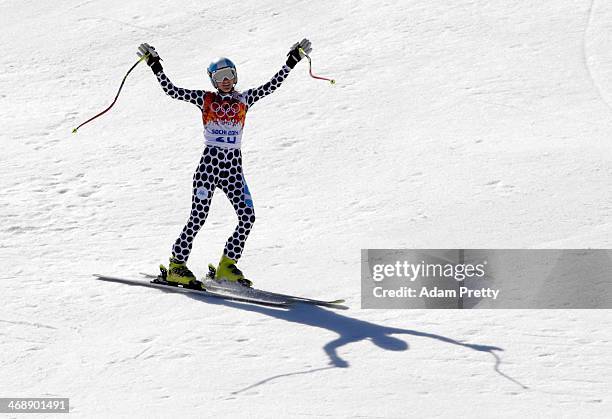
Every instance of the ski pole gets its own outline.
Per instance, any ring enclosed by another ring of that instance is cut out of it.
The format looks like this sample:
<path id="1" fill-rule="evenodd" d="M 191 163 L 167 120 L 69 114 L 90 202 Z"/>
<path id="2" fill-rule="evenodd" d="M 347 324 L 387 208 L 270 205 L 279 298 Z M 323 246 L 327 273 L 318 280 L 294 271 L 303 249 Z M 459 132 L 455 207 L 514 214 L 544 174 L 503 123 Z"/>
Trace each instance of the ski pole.
<path id="1" fill-rule="evenodd" d="M 308 59 L 309 65 L 309 72 L 311 77 L 317 79 L 329 81 L 332 85 L 336 83 L 335 79 L 332 79 L 324 77 L 314 75 L 312 71 L 312 62 L 310 56 L 301 48 L 299 48 L 300 53 L 301 53 Z"/>
<path id="2" fill-rule="evenodd" d="M 104 114 L 113 107 L 117 100 L 125 82 L 128 76 L 137 65 L 142 61 L 147 58 L 149 54 L 145 54 L 128 70 L 123 79 L 116 95 L 112 103 L 104 110 L 82 123 L 72 130 L 72 133 L 76 134 L 78 129 L 84 125 Z"/>

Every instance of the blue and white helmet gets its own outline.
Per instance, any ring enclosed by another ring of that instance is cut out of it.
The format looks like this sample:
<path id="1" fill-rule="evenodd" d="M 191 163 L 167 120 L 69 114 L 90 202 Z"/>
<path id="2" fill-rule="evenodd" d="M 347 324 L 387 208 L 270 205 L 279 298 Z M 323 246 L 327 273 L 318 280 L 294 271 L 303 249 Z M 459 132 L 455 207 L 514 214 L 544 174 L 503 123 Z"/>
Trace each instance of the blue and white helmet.
<path id="1" fill-rule="evenodd" d="M 218 88 L 217 83 L 222 81 L 226 78 L 234 80 L 234 84 L 238 83 L 237 82 L 237 72 L 235 64 L 229 59 L 225 57 L 221 57 L 212 61 L 207 68 L 207 72 L 212 83 L 215 88 Z"/>

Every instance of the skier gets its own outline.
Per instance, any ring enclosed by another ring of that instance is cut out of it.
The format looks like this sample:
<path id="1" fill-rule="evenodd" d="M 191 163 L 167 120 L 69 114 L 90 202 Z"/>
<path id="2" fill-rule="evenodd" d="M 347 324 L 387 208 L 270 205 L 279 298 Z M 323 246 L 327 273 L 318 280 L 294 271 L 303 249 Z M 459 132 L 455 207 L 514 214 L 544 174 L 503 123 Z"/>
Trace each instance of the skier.
<path id="1" fill-rule="evenodd" d="M 236 66 L 229 58 L 219 58 L 210 63 L 207 70 L 210 80 L 216 91 L 193 90 L 176 87 L 164 73 L 159 56 L 154 47 L 146 43 L 140 45 L 137 53 L 139 57 L 146 56 L 146 61 L 156 76 L 166 94 L 174 98 L 195 104 L 202 113 L 204 129 L 205 148 L 193 178 L 193 188 L 191 212 L 187 222 L 173 246 L 166 280 L 171 283 L 187 285 L 196 283 L 196 278 L 186 265 L 195 237 L 207 218 L 213 194 L 216 188 L 220 188 L 231 202 L 238 217 L 238 223 L 232 235 L 228 238 L 216 272 L 215 279 L 232 281 L 247 286 L 253 285 L 236 265 L 242 254 L 246 240 L 255 220 L 253 202 L 243 174 L 240 145 L 246 113 L 255 102 L 276 90 L 282 83 L 297 63 L 312 50 L 310 40 L 304 39 L 292 46 L 287 56 L 286 63 L 266 84 L 240 92 L 233 90 L 238 80 Z"/>

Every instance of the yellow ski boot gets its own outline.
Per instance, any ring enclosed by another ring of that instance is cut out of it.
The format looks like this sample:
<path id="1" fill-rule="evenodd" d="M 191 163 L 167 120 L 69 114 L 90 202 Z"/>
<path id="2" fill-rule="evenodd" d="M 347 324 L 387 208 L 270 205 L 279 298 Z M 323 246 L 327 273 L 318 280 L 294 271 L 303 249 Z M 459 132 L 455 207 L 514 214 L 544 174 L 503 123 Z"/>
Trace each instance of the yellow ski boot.
<path id="1" fill-rule="evenodd" d="M 184 262 L 179 262 L 173 258 L 170 258 L 170 262 L 165 279 L 168 282 L 174 285 L 193 286 L 197 288 L 198 282 L 194 274 L 189 270 Z M 161 265 L 162 275 L 165 269 L 162 265 Z"/>
<path id="2" fill-rule="evenodd" d="M 222 281 L 225 280 L 229 282 L 236 282 L 244 286 L 248 287 L 252 287 L 252 281 L 245 278 L 242 272 L 236 265 L 237 261 L 231 259 L 224 254 L 221 259 L 217 268 L 215 272 L 214 279 L 218 281 Z"/>

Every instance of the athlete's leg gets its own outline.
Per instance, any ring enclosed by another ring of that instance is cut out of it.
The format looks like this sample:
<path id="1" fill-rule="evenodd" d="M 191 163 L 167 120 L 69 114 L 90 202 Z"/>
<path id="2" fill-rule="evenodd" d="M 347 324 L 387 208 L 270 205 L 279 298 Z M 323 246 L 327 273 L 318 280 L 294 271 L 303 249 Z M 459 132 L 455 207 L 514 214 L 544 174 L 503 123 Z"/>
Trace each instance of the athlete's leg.
<path id="1" fill-rule="evenodd" d="M 178 262 L 186 262 L 189 257 L 192 247 L 194 239 L 207 218 L 216 183 L 216 179 L 219 173 L 218 163 L 218 159 L 214 156 L 218 153 L 215 147 L 206 147 L 203 153 L 202 157 L 193 177 L 192 206 L 190 216 L 180 235 L 173 246 L 172 253 L 174 259 Z"/>
<path id="2" fill-rule="evenodd" d="M 247 185 L 243 175 L 241 153 L 239 149 L 229 149 L 226 153 L 222 163 L 218 185 L 225 193 L 233 206 L 238 218 L 238 223 L 232 235 L 228 239 L 225 246 L 224 254 L 232 260 L 237 261 L 241 256 L 244 249 L 245 242 L 250 232 L 255 221 L 255 213 L 251 196 Z"/>

